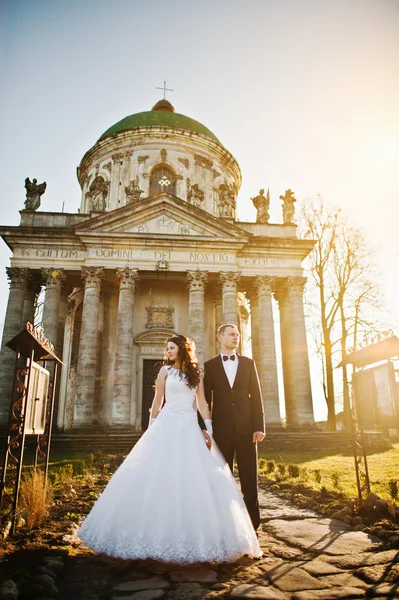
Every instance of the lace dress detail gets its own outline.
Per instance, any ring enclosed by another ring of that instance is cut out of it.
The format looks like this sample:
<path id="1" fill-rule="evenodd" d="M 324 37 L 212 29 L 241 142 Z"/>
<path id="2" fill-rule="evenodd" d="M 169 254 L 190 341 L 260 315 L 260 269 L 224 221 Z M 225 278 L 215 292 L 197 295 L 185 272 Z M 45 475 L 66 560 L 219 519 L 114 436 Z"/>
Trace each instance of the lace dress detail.
<path id="1" fill-rule="evenodd" d="M 241 494 L 226 462 L 214 444 L 210 452 L 206 447 L 203 435 L 198 425 L 196 412 L 193 407 L 196 390 L 189 388 L 179 371 L 171 367 L 165 367 L 168 372 L 165 386 L 166 402 L 155 422 L 143 435 L 111 479 L 84 522 L 78 533 L 83 542 L 95 551 L 127 559 L 151 559 L 180 563 L 209 562 L 232 562 L 244 554 L 258 558 L 262 554 Z"/>

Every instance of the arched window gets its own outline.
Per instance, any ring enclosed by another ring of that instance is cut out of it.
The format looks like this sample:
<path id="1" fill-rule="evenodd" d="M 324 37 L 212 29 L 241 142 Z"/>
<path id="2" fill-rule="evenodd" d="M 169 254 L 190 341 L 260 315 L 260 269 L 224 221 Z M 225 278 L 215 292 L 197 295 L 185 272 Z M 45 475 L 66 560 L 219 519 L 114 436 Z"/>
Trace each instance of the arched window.
<path id="1" fill-rule="evenodd" d="M 176 177 L 173 171 L 169 168 L 163 165 L 159 166 L 156 166 L 151 173 L 150 178 L 150 184 L 149 195 L 151 196 L 162 192 L 166 192 L 172 195 L 176 195 Z"/>

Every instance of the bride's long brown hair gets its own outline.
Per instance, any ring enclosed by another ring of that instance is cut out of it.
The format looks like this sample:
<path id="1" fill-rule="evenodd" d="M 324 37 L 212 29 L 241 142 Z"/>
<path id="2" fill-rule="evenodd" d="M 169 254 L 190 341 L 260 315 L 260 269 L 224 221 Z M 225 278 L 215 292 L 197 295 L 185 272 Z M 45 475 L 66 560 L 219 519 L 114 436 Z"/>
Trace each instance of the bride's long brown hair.
<path id="1" fill-rule="evenodd" d="M 165 360 L 166 365 L 173 365 L 180 370 L 181 374 L 186 376 L 187 384 L 189 388 L 196 388 L 200 381 L 200 372 L 201 372 L 195 353 L 195 343 L 184 335 L 178 334 L 171 336 L 167 341 L 167 343 L 172 342 L 178 346 L 178 356 L 176 360 L 172 361 L 167 358 Z"/>

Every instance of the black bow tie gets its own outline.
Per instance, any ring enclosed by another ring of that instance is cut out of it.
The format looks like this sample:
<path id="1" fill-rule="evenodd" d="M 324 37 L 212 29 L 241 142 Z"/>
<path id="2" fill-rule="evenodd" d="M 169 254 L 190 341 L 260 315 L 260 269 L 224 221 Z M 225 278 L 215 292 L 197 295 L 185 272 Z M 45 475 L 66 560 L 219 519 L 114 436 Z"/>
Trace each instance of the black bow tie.
<path id="1" fill-rule="evenodd" d="M 230 360 L 234 361 L 236 357 L 236 355 L 234 354 L 230 355 L 232 356 L 223 355 L 223 361 L 226 361 L 230 359 Z"/>

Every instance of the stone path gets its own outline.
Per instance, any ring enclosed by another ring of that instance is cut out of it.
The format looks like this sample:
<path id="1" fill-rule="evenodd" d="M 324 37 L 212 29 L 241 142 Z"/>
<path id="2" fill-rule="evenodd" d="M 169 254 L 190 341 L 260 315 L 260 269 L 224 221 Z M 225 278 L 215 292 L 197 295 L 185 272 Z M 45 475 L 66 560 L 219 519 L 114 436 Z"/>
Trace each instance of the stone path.
<path id="1" fill-rule="evenodd" d="M 350 525 L 340 521 L 323 518 L 311 511 L 298 508 L 269 492 L 260 491 L 262 525 L 258 536 L 265 556 L 259 560 L 242 559 L 234 565 L 201 565 L 182 568 L 152 561 L 122 561 L 94 555 L 77 546 L 75 555 L 69 555 L 65 561 L 64 574 L 58 583 L 60 600 L 208 600 L 222 598 L 262 600 L 333 600 L 355 598 L 399 598 L 399 550 L 383 550 L 380 538 L 352 529 Z"/>

